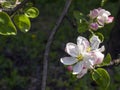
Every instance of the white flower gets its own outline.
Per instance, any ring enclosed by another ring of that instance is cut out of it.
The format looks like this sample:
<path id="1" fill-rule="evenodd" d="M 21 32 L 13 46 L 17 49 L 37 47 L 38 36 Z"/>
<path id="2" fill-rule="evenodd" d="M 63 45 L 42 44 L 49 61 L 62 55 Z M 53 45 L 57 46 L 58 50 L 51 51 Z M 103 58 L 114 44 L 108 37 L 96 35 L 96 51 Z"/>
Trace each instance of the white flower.
<path id="1" fill-rule="evenodd" d="M 87 73 L 88 69 L 92 69 L 95 64 L 98 64 L 96 63 L 97 61 L 95 60 L 99 60 L 96 58 L 100 58 L 98 57 L 102 55 L 100 54 L 102 54 L 98 48 L 100 46 L 97 46 L 101 43 L 97 36 L 94 35 L 91 39 L 90 44 L 87 39 L 81 36 L 80 35 L 77 39 L 77 44 L 71 43 L 67 43 L 66 46 L 66 52 L 71 56 L 69 57 L 64 57 L 59 60 L 65 65 L 72 65 L 73 74 L 77 74 L 77 77 L 80 78 L 85 74 Z M 98 53 L 95 52 L 97 51 Z"/>
<path id="2" fill-rule="evenodd" d="M 91 54 L 94 58 L 95 62 L 94 61 L 94 65 L 97 64 L 103 63 L 102 62 L 104 58 L 104 54 L 100 53 L 102 52 L 106 49 L 105 48 L 103 45 L 100 49 L 99 46 L 101 42 L 99 38 L 97 37 L 99 36 L 93 35 L 91 39 L 90 38 L 91 46 L 92 51 L 91 49 Z"/>
<path id="3" fill-rule="evenodd" d="M 89 21 L 91 21 L 90 24 L 89 24 L 91 29 L 94 30 L 98 30 L 96 29 L 101 28 L 105 26 L 103 25 L 113 22 L 114 17 L 109 16 L 112 14 L 110 12 L 104 9 L 100 8 L 97 9 L 95 9 L 91 10 L 89 16 L 91 20 Z"/>
<path id="4" fill-rule="evenodd" d="M 109 19 L 109 16 L 112 14 L 110 12 L 105 10 L 106 9 L 100 9 L 99 12 L 99 14 L 97 18 L 97 22 L 101 25 L 104 26 L 105 22 L 106 24 Z"/>

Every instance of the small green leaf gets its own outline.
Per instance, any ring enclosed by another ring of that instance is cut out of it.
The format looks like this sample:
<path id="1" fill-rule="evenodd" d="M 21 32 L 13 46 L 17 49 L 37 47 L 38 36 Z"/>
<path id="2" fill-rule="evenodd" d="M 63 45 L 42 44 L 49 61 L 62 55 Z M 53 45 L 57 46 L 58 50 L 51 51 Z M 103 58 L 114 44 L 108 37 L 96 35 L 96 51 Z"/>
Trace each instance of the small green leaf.
<path id="1" fill-rule="evenodd" d="M 103 88 L 103 90 L 105 90 L 109 87 L 110 81 L 110 77 L 108 73 L 105 69 L 101 68 L 97 68 L 96 71 L 95 69 L 93 73 L 92 71 L 92 78 L 99 86 Z"/>
<path id="2" fill-rule="evenodd" d="M 36 18 L 39 14 L 39 10 L 38 9 L 34 7 L 31 7 L 25 10 L 25 15 L 30 18 Z"/>
<path id="3" fill-rule="evenodd" d="M 97 33 L 94 34 L 97 35 L 101 41 L 102 43 L 104 41 L 104 37 L 102 33 L 97 32 Z"/>
<path id="4" fill-rule="evenodd" d="M 84 31 L 88 30 L 88 24 L 84 21 L 86 20 L 81 20 L 80 18 L 80 22 L 78 24 L 78 32 L 81 33 L 86 32 Z"/>
<path id="5" fill-rule="evenodd" d="M 85 32 L 88 28 L 87 20 L 86 20 L 84 15 L 83 14 L 83 13 L 78 12 L 80 11 L 74 11 L 74 13 L 73 14 L 76 20 L 78 28 L 78 32 L 81 33 Z"/>
<path id="6" fill-rule="evenodd" d="M 100 65 L 100 66 L 104 66 L 109 65 L 111 60 L 112 60 L 111 57 L 112 56 L 108 53 L 103 61 Z"/>
<path id="7" fill-rule="evenodd" d="M 8 14 L 4 12 L 0 12 L 0 34 L 5 35 L 16 35 L 17 32 L 15 27 L 13 23 Z"/>
<path id="8" fill-rule="evenodd" d="M 30 22 L 29 18 L 24 15 L 15 15 L 14 18 L 14 22 L 18 29 L 19 29 L 23 32 L 28 32 L 29 31 L 31 26 L 31 22 Z"/>
<path id="9" fill-rule="evenodd" d="M 75 18 L 75 19 L 79 21 L 79 19 L 85 18 L 84 17 L 83 13 L 82 13 L 78 11 L 74 11 L 73 14 Z"/>

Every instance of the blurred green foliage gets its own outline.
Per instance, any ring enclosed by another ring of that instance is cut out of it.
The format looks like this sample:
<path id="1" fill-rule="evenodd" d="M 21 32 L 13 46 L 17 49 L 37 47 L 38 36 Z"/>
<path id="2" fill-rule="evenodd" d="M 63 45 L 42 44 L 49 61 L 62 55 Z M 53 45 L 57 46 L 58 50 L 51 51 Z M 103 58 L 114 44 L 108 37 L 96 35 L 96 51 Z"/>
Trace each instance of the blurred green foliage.
<path id="1" fill-rule="evenodd" d="M 25 33 L 17 32 L 19 33 L 15 36 L 0 36 L 0 72 L 1 70 L 0 77 L 0 89 L 3 90 L 28 90 L 29 86 L 32 85 L 31 77 L 32 78 L 38 78 L 37 73 L 38 73 L 37 69 L 40 68 L 39 73 L 40 73 L 39 77 L 42 78 L 42 74 L 43 58 L 45 47 L 48 37 L 56 21 L 60 15 L 64 6 L 65 0 L 31 0 L 39 9 L 40 10 L 40 14 L 36 19 L 32 19 L 31 22 L 31 30 L 27 33 L 23 34 Z M 70 73 L 72 72 L 67 71 L 66 66 L 65 68 L 63 64 L 61 64 L 59 59 L 62 57 L 67 56 L 67 55 L 64 51 L 65 46 L 67 42 L 76 42 L 77 35 L 81 35 L 77 32 L 77 29 L 72 27 L 72 26 L 66 18 L 65 18 L 58 31 L 56 34 L 54 41 L 52 45 L 49 59 L 48 74 L 47 82 L 47 86 L 46 90 L 102 90 L 96 83 L 91 80 L 91 76 L 88 74 L 84 76 L 84 77 L 80 79 L 75 79 L 77 78 Z M 89 12 L 89 10 L 100 7 L 100 4 L 101 0 L 86 0 L 77 0 L 73 1 L 67 15 L 71 20 L 74 20 L 73 11 L 77 10 L 87 15 Z M 111 78 L 112 79 L 110 84 L 111 84 L 108 90 L 119 90 L 120 86 L 120 77 L 119 79 L 120 73 L 120 67 L 118 66 L 114 68 L 107 69 L 110 74 Z M 112 0 L 105 3 L 104 8 L 112 13 L 113 16 L 116 16 L 118 9 L 119 4 L 118 1 L 114 2 Z M 110 32 L 111 29 L 114 24 L 109 24 L 111 25 L 107 25 L 104 29 L 100 30 L 99 31 L 103 33 L 105 37 L 105 40 L 108 40 Z M 87 34 L 82 34 L 85 35 Z"/>

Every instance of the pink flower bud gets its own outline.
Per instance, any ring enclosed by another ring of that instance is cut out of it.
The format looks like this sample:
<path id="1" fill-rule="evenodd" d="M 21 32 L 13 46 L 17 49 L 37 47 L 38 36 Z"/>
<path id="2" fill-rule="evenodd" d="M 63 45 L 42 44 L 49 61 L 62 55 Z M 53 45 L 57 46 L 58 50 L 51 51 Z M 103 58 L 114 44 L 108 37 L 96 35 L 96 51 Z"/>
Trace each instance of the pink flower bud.
<path id="1" fill-rule="evenodd" d="M 106 22 L 107 23 L 112 23 L 114 19 L 114 17 L 110 16 L 109 16 Z"/>
<path id="2" fill-rule="evenodd" d="M 97 30 L 99 26 L 98 25 L 97 23 L 92 23 L 91 22 L 90 27 L 92 30 Z"/>
<path id="3" fill-rule="evenodd" d="M 67 69 L 68 71 L 72 71 L 73 69 L 73 67 L 72 66 L 68 66 Z"/>
<path id="4" fill-rule="evenodd" d="M 98 9 L 95 9 L 91 11 L 90 12 L 89 16 L 93 19 L 97 17 L 99 13 Z"/>

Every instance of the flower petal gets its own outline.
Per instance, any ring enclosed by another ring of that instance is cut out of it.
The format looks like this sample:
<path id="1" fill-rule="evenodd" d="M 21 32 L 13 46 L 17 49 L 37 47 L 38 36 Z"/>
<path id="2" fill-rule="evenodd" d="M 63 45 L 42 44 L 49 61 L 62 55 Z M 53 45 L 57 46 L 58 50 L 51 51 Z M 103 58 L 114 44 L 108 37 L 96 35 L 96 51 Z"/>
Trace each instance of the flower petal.
<path id="1" fill-rule="evenodd" d="M 98 16 L 97 19 L 97 21 L 100 26 L 104 26 L 105 22 L 105 20 L 102 16 Z"/>
<path id="2" fill-rule="evenodd" d="M 101 64 L 102 63 L 104 58 L 104 54 L 102 54 L 102 53 L 98 51 L 99 52 L 94 52 L 95 61 L 94 64 Z"/>
<path id="3" fill-rule="evenodd" d="M 90 12 L 89 16 L 93 19 L 97 17 L 99 13 L 98 9 L 94 9 L 91 11 Z"/>
<path id="4" fill-rule="evenodd" d="M 77 62 L 79 61 L 75 58 L 73 57 L 63 57 L 65 58 L 61 58 L 60 60 L 63 64 L 67 65 L 71 65 L 76 63 Z"/>
<path id="5" fill-rule="evenodd" d="M 100 9 L 99 14 L 101 17 L 104 13 L 105 14 L 108 16 L 112 14 L 110 12 L 105 10 L 106 9 Z"/>
<path id="6" fill-rule="evenodd" d="M 81 36 L 80 35 L 77 39 L 77 44 L 79 48 L 80 52 L 78 53 L 81 53 L 87 50 L 88 47 L 90 47 L 89 42 L 87 39 Z"/>
<path id="7" fill-rule="evenodd" d="M 105 51 L 105 46 L 102 46 L 102 47 L 97 50 L 101 52 Z"/>
<path id="8" fill-rule="evenodd" d="M 98 29 L 99 25 L 95 22 L 96 23 L 91 23 L 90 26 L 91 29 L 96 31 Z"/>
<path id="9" fill-rule="evenodd" d="M 67 43 L 66 46 L 66 52 L 73 57 L 77 57 L 79 55 L 78 46 L 76 44 L 72 43 Z"/>
<path id="10" fill-rule="evenodd" d="M 97 37 L 99 36 L 93 35 L 90 40 L 91 46 L 91 48 L 92 50 L 100 48 L 99 47 L 100 42 L 101 43 L 100 39 Z"/>
<path id="11" fill-rule="evenodd" d="M 87 68 L 83 68 L 79 74 L 78 73 L 77 78 L 81 78 L 86 74 L 88 69 Z"/>
<path id="12" fill-rule="evenodd" d="M 106 21 L 106 23 L 112 23 L 114 19 L 115 18 L 111 16 L 110 15 Z"/>
<path id="13" fill-rule="evenodd" d="M 83 61 L 79 62 L 73 66 L 73 74 L 77 74 L 80 73 L 83 67 L 83 62 L 81 62 Z"/>
<path id="14" fill-rule="evenodd" d="M 84 62 L 85 67 L 89 68 L 89 69 L 93 68 L 94 62 L 95 62 L 93 57 L 91 53 L 85 55 L 83 60 Z"/>

